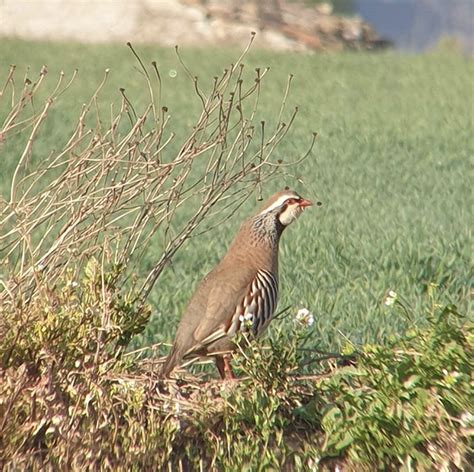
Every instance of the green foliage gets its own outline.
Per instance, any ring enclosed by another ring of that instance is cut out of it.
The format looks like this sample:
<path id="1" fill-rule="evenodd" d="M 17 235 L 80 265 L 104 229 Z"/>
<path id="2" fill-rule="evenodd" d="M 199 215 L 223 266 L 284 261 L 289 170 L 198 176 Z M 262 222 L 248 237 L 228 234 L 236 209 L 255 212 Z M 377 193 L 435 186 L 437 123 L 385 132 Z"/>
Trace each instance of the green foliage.
<path id="1" fill-rule="evenodd" d="M 4 354 L 0 386 L 0 456 L 6 468 L 54 468 L 111 470 L 139 470 L 164 467 L 200 469 L 241 470 L 327 470 L 337 463 L 351 470 L 433 470 L 465 466 L 472 430 L 472 385 L 473 325 L 452 306 L 431 306 L 422 325 L 415 325 L 390 343 L 346 347 L 350 355 L 321 356 L 321 351 L 309 348 L 311 324 L 300 317 L 275 321 L 277 326 L 269 343 L 251 342 L 244 336 L 239 337 L 241 349 L 233 360 L 241 380 L 228 384 L 190 375 L 167 382 L 157 378 L 156 368 L 135 355 L 122 354 L 121 341 L 142 329 L 150 312 L 135 309 L 130 292 L 122 297 L 119 268 L 104 272 L 96 260 L 91 261 L 77 284 L 72 279 L 49 293 L 50 305 L 34 303 L 28 307 L 28 322 L 13 341 L 9 336 L 0 337 L 0 351 Z M 398 295 L 394 306 L 405 316 L 414 316 Z M 104 309 L 110 322 L 103 325 Z"/>
<path id="2" fill-rule="evenodd" d="M 120 267 L 115 266 L 108 270 L 92 258 L 85 268 L 84 273 L 75 279 L 72 271 L 66 271 L 61 284 L 46 291 L 41 289 L 28 300 L 18 299 L 15 304 L 4 305 L 1 310 L 2 317 L 0 343 L 2 379 L 0 383 L 0 411 L 1 425 L 0 456 L 4 462 L 15 468 L 44 463 L 51 467 L 81 468 L 83 464 L 103 464 L 105 452 L 101 450 L 101 440 L 107 441 L 116 457 L 123 455 L 122 440 L 128 444 L 140 442 L 140 448 L 149 447 L 149 443 L 134 435 L 142 433 L 131 425 L 128 435 L 113 443 L 115 431 L 123 421 L 135 420 L 145 402 L 143 386 L 129 389 L 126 381 L 112 382 L 106 378 L 112 370 L 117 374 L 127 365 L 127 360 L 121 360 L 122 349 L 133 335 L 142 331 L 150 315 L 149 306 L 137 304 L 133 288 L 124 288 Z M 159 434 L 150 428 L 150 441 Z M 74 457 L 74 448 L 82 453 Z M 36 460 L 29 454 L 37 454 Z"/>
<path id="3" fill-rule="evenodd" d="M 425 325 L 414 327 L 387 345 L 372 344 L 352 349 L 353 360 L 346 366 L 333 365 L 322 375 L 306 376 L 311 380 L 305 383 L 301 374 L 302 367 L 307 363 L 308 351 L 300 349 L 307 335 L 292 323 L 271 344 L 272 348 L 249 347 L 251 354 L 243 352 L 237 364 L 251 379 L 251 392 L 248 385 L 236 387 L 227 399 L 231 401 L 233 418 L 241 423 L 242 440 L 235 454 L 249 461 L 255 441 L 254 434 L 263 439 L 266 446 L 270 442 L 282 454 L 275 457 L 275 450 L 261 453 L 261 464 L 281 465 L 284 457 L 290 457 L 295 451 L 284 445 L 290 429 L 303 427 L 310 437 L 306 444 L 315 447 L 309 458 L 322 464 L 329 458 L 343 458 L 348 470 L 396 470 L 405 467 L 409 470 L 429 470 L 464 466 L 472 432 L 472 416 L 468 416 L 473 401 L 472 386 L 473 325 L 457 312 L 457 308 L 451 305 L 443 308 L 435 306 L 427 315 Z M 412 315 L 405 306 L 402 313 Z M 240 427 L 235 424 L 234 438 Z M 247 449 L 241 450 L 248 442 Z"/>
<path id="4" fill-rule="evenodd" d="M 343 451 L 347 451 L 349 460 L 369 466 L 374 464 L 383 469 L 395 464 L 399 466 L 416 463 L 421 470 L 432 470 L 433 465 L 454 464 L 459 468 L 465 447 L 458 426 L 459 416 L 469 411 L 472 400 L 471 380 L 472 368 L 469 360 L 472 356 L 472 324 L 460 330 L 461 317 L 454 306 L 448 306 L 428 319 L 428 327 L 412 329 L 400 340 L 389 346 L 366 345 L 359 354 L 356 365 L 339 369 L 318 383 L 318 388 L 323 394 L 325 405 L 319 399 L 315 400 L 321 409 L 321 424 L 326 436 L 324 449 L 329 454 L 339 455 Z"/>
<path id="5" fill-rule="evenodd" d="M 27 300 L 20 296 L 12 307 L 6 305 L 1 308 L 0 339 L 1 367 L 6 368 L 16 367 L 28 361 L 35 365 L 45 362 L 59 362 L 63 368 L 73 368 L 76 363 L 92 356 L 108 356 L 117 352 L 117 346 L 126 347 L 133 336 L 143 331 L 149 319 L 151 312 L 149 306 L 138 303 L 134 287 L 124 288 L 120 267 L 115 266 L 108 270 L 104 270 L 95 258 L 91 258 L 85 268 L 84 273 L 75 281 L 73 270 L 67 270 L 60 286 L 49 289 L 40 286 L 40 292 Z M 41 273 L 36 273 L 37 277 L 41 278 Z"/>

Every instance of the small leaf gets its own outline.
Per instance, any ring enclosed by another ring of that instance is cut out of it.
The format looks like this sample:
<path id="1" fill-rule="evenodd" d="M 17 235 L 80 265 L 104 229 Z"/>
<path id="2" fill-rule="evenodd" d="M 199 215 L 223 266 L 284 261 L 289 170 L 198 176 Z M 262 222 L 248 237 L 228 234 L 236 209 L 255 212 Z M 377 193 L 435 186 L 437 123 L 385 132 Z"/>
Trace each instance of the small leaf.
<path id="1" fill-rule="evenodd" d="M 337 442 L 334 447 L 337 451 L 341 451 L 346 448 L 352 443 L 354 439 L 351 434 L 350 432 L 346 431 L 343 436 L 342 439 Z"/>
<path id="2" fill-rule="evenodd" d="M 84 270 L 85 275 L 88 280 L 93 282 L 96 278 L 98 266 L 98 263 L 95 257 L 91 257 L 86 266 Z"/>

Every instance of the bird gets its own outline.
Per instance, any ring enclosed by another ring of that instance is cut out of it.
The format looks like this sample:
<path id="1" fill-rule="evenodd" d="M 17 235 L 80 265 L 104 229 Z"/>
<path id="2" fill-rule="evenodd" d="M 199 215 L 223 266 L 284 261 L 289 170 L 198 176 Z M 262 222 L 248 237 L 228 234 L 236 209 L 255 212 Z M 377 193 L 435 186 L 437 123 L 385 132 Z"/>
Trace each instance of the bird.
<path id="1" fill-rule="evenodd" d="M 280 238 L 285 228 L 297 219 L 306 208 L 314 204 L 287 187 L 269 198 L 255 214 L 244 221 L 227 252 L 220 261 L 201 281 L 190 299 L 178 325 L 173 345 L 161 369 L 161 377 L 168 378 L 173 370 L 187 360 L 199 357 L 213 357 L 222 380 L 235 379 L 230 363 L 231 354 L 237 347 L 232 338 L 239 332 L 243 332 L 255 338 L 261 335 L 269 324 L 276 310 L 279 290 L 278 267 L 278 253 Z"/>

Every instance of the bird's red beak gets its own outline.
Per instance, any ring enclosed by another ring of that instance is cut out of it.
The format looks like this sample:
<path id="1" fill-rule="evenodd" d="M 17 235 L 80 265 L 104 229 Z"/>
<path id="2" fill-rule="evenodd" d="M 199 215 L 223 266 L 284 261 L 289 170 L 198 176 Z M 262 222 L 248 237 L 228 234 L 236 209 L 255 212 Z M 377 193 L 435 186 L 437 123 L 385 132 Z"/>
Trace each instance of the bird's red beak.
<path id="1" fill-rule="evenodd" d="M 302 198 L 302 199 L 298 201 L 299 207 L 304 208 L 308 207 L 313 205 L 314 204 L 310 201 L 306 199 Z"/>

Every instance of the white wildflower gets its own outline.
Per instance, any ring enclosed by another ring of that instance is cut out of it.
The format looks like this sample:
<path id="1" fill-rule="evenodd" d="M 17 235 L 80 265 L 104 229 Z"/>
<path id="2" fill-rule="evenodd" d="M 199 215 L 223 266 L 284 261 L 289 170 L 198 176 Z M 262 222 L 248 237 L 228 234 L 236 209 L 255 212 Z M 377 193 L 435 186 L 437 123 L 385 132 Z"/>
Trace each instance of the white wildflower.
<path id="1" fill-rule="evenodd" d="M 304 318 L 310 314 L 309 310 L 306 308 L 301 308 L 303 309 L 299 309 L 296 315 L 296 317 L 299 321 L 300 320 Z"/>
<path id="2" fill-rule="evenodd" d="M 245 313 L 244 315 L 240 315 L 239 318 L 240 321 L 244 326 L 251 327 L 253 323 L 253 319 L 254 317 L 253 313 Z"/>
<path id="3" fill-rule="evenodd" d="M 385 296 L 384 301 L 384 305 L 387 306 L 393 306 L 395 303 L 398 297 L 398 294 L 394 291 L 389 289 Z"/>
<path id="4" fill-rule="evenodd" d="M 305 327 L 309 327 L 313 325 L 314 323 L 314 317 L 312 313 L 306 308 L 303 308 L 299 309 L 296 315 L 296 321 L 305 326 Z"/>

